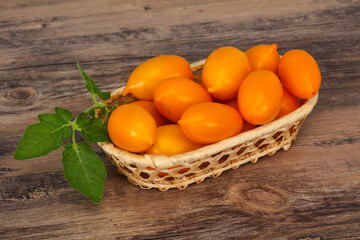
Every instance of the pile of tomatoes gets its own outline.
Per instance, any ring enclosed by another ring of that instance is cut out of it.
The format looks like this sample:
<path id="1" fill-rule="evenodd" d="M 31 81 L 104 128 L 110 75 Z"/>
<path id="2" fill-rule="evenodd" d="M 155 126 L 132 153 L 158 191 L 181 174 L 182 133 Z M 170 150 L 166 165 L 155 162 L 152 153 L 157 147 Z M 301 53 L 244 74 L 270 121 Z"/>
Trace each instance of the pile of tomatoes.
<path id="1" fill-rule="evenodd" d="M 310 54 L 303 50 L 293 50 L 286 52 L 281 59 L 275 43 L 271 45 L 256 45 L 245 52 L 233 47 L 223 47 L 215 50 L 207 58 L 201 73 L 201 83 L 195 82 L 193 73 L 188 62 L 183 57 L 168 55 L 158 56 L 148 60 L 141 64 L 132 72 L 124 89 L 123 95 L 133 94 L 139 100 L 129 104 L 121 105 L 112 112 L 108 122 L 108 130 L 110 138 L 115 145 L 130 152 L 139 153 L 172 155 L 192 151 L 205 145 L 217 142 L 254 128 L 259 125 L 267 124 L 275 119 L 286 115 L 300 107 L 300 100 L 310 98 L 316 95 L 319 90 L 321 82 L 321 76 L 317 63 Z"/>

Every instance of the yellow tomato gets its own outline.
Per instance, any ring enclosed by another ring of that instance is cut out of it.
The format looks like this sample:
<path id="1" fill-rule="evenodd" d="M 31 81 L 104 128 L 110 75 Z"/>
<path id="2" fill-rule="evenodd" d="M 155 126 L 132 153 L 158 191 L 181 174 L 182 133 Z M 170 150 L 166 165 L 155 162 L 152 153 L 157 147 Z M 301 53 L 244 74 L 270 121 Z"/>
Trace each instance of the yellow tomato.
<path id="1" fill-rule="evenodd" d="M 282 117 L 294 111 L 301 106 L 298 98 L 293 95 L 284 87 L 283 88 L 283 97 L 281 109 L 277 117 Z"/>
<path id="2" fill-rule="evenodd" d="M 210 54 L 206 60 L 205 64 L 202 71 L 202 83 L 204 87 L 208 90 L 213 98 L 220 100 L 228 100 L 236 98 L 238 90 L 244 78 L 249 74 L 251 70 L 249 62 L 246 55 L 240 50 L 236 48 L 232 47 L 223 47 L 214 51 Z"/>
<path id="3" fill-rule="evenodd" d="M 154 142 L 156 138 L 156 134 L 157 128 L 156 123 L 154 119 L 151 114 L 141 107 L 133 104 L 126 104 L 118 107 L 113 111 L 109 118 L 108 123 L 108 132 L 111 140 L 114 144 L 120 148 L 124 149 L 131 152 L 142 152 L 146 150 L 151 147 Z"/>
<path id="4" fill-rule="evenodd" d="M 191 140 L 198 143 L 208 144 L 209 143 L 214 143 L 222 140 L 236 135 L 240 133 L 242 129 L 243 125 L 243 121 L 241 116 L 239 112 L 233 108 L 227 105 L 218 103 L 210 102 L 200 103 L 190 106 L 184 113 L 181 118 L 178 122 L 184 134 Z"/>
<path id="5" fill-rule="evenodd" d="M 290 91 L 294 95 L 300 98 L 304 99 L 308 99 L 316 95 L 320 88 L 321 82 L 321 74 L 318 66 L 316 62 L 312 56 L 303 50 L 292 50 L 285 53 L 281 59 L 278 66 L 279 75 L 282 82 L 286 89 Z"/>
<path id="6" fill-rule="evenodd" d="M 243 125 L 242 132 L 243 132 L 256 128 L 256 125 L 255 125 L 248 123 L 244 118 L 243 121 Z M 238 107 L 238 103 L 237 99 L 234 99 L 230 100 L 223 103 L 225 104 L 232 107 L 238 111 L 239 111 Z"/>
<path id="7" fill-rule="evenodd" d="M 170 78 L 163 81 L 155 88 L 153 98 L 154 104 L 161 114 L 171 121 L 176 122 L 180 119 L 184 111 L 190 106 L 197 103 L 204 102 L 211 102 L 212 99 L 209 93 L 200 85 L 191 80 L 185 78 L 179 77 L 174 78 Z"/>
<path id="8" fill-rule="evenodd" d="M 278 65 L 280 58 L 279 54 L 277 51 L 277 44 L 273 44 L 271 45 L 258 45 L 251 48 L 246 51 L 245 54 L 247 55 L 249 62 L 251 66 L 251 70 L 253 71 L 262 69 L 271 71 L 277 74 L 278 70 Z"/>
<path id="9" fill-rule="evenodd" d="M 257 125 L 265 124 L 270 122 L 276 117 L 279 112 L 281 108 L 282 101 L 283 95 L 283 89 L 281 83 L 279 79 L 273 72 L 266 70 L 256 70 L 248 75 L 245 79 L 241 86 L 239 90 L 238 99 L 238 104 L 239 110 L 244 119 L 248 122 L 252 124 Z"/>
<path id="10" fill-rule="evenodd" d="M 152 100 L 153 96 L 153 90 L 159 83 L 165 79 L 173 77 L 184 77 L 193 80 L 193 73 L 188 62 L 183 58 L 179 56 L 169 55 L 162 55 L 150 59 L 139 65 L 131 74 L 124 89 L 123 94 L 125 96 L 130 93 L 136 97 L 143 100 Z"/>
<path id="11" fill-rule="evenodd" d="M 171 124 L 169 125 L 165 125 L 158 127 L 157 132 L 157 137 L 152 147 L 147 150 L 146 153 L 151 154 L 163 154 L 168 156 L 188 152 L 197 149 L 205 145 L 193 142 L 184 135 L 181 130 L 179 125 L 175 124 Z"/>
<path id="12" fill-rule="evenodd" d="M 140 100 L 141 101 L 136 101 L 130 104 L 134 104 L 139 106 L 143 108 L 149 112 L 152 116 L 156 122 L 157 126 L 160 126 L 171 123 L 170 122 L 170 121 L 163 116 L 156 108 L 153 102 L 152 101 Z"/>

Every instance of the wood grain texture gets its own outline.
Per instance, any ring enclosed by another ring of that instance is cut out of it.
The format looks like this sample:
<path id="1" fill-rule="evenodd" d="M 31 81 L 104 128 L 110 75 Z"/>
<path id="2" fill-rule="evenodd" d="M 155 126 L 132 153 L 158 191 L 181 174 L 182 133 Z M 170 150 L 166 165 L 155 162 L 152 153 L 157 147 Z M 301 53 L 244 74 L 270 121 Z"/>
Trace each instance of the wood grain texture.
<path id="1" fill-rule="evenodd" d="M 0 239 L 360 239 L 360 58 L 360 1 L 318 1 L 314 0 L 294 1 L 238 1 L 232 0 L 214 1 L 152 1 L 28 0 L 0 1 L 0 135 L 2 139 L 0 147 Z M 219 47 L 229 45 L 245 50 L 254 45 L 278 43 L 280 55 L 291 49 L 303 49 L 312 54 L 320 66 L 323 80 L 318 104 L 304 123 L 295 142 L 287 152 L 281 151 L 270 157 L 261 158 L 257 164 L 247 164 L 236 170 L 229 170 L 216 179 L 207 179 L 203 183 L 192 185 L 183 191 L 173 190 L 162 192 L 154 189 L 144 190 L 132 185 L 118 173 L 98 147 L 94 148 L 104 162 L 108 171 L 102 203 L 98 206 L 70 187 L 62 174 L 61 149 L 40 158 L 24 161 L 13 161 L 13 153 L 27 125 L 37 122 L 37 114 L 53 111 L 55 106 L 71 109 L 75 115 L 88 107 L 92 102 L 75 64 L 79 60 L 84 70 L 91 74 L 101 89 L 110 90 L 123 86 L 134 67 L 152 56 L 163 54 L 176 54 L 184 57 L 191 62 L 206 58 L 210 52 Z"/>

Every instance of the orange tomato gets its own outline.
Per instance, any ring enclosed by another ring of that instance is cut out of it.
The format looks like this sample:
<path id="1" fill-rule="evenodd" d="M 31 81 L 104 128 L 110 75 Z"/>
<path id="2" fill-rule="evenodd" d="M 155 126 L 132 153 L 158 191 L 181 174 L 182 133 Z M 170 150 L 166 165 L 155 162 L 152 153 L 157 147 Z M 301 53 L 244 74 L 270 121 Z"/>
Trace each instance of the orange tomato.
<path id="1" fill-rule="evenodd" d="M 243 132 L 256 128 L 256 125 L 255 125 L 248 123 L 244 118 L 243 121 L 243 125 L 242 132 Z M 227 105 L 228 105 L 232 107 L 238 111 L 238 103 L 237 99 L 232 99 L 234 100 L 230 100 L 223 103 Z"/>
<path id="2" fill-rule="evenodd" d="M 279 54 L 277 50 L 277 44 L 273 44 L 271 45 L 258 45 L 251 48 L 246 51 L 245 54 L 247 55 L 251 68 L 252 71 L 263 69 L 264 70 L 268 70 L 274 72 L 276 75 L 278 71 L 278 65 L 280 58 Z"/>
<path id="3" fill-rule="evenodd" d="M 213 101 L 210 95 L 203 87 L 191 80 L 180 77 L 175 78 L 170 78 L 163 81 L 155 88 L 153 98 L 154 103 L 159 112 L 171 121 L 176 122 L 180 119 L 184 111 L 190 106 L 196 103 Z"/>
<path id="4" fill-rule="evenodd" d="M 300 98 L 308 99 L 316 95 L 320 88 L 321 82 L 321 74 L 318 66 L 316 62 L 312 56 L 303 50 L 292 50 L 285 53 L 281 59 L 278 66 L 278 70 L 280 78 L 284 86 L 288 90 L 294 95 Z"/>
<path id="5" fill-rule="evenodd" d="M 158 127 L 157 132 L 157 137 L 152 147 L 145 151 L 148 154 L 163 154 L 168 156 L 188 152 L 197 149 L 205 145 L 193 142 L 189 139 L 183 134 L 179 125 L 175 124 L 171 124 L 169 125 L 165 125 Z"/>
<path id="6" fill-rule="evenodd" d="M 233 108 L 227 105 L 218 103 L 210 102 L 200 103 L 190 106 L 184 113 L 181 118 L 178 122 L 184 134 L 191 140 L 198 143 L 208 144 L 209 143 L 214 143 L 222 140 L 236 135 L 240 133 L 242 129 L 243 125 L 243 121 L 241 116 L 239 112 Z"/>
<path id="7" fill-rule="evenodd" d="M 282 117 L 294 111 L 301 106 L 298 98 L 293 95 L 284 87 L 283 88 L 283 97 L 281 109 L 277 117 Z"/>
<path id="8" fill-rule="evenodd" d="M 159 83 L 165 79 L 172 77 L 184 77 L 193 80 L 193 73 L 188 62 L 183 58 L 179 56 L 167 55 L 162 55 L 150 59 L 139 65 L 131 74 L 124 89 L 123 94 L 125 96 L 130 93 L 136 97 L 143 100 L 152 100 L 153 96 L 153 90 Z"/>
<path id="9" fill-rule="evenodd" d="M 246 121 L 252 124 L 257 125 L 265 124 L 272 121 L 276 117 L 279 112 L 281 108 L 282 101 L 283 95 L 283 89 L 281 83 L 279 79 L 273 72 L 266 70 L 256 70 L 248 75 L 245 79 L 241 86 L 239 90 L 238 97 L 238 101 L 239 111 Z"/>
<path id="10" fill-rule="evenodd" d="M 156 123 L 154 119 L 151 114 L 141 107 L 134 104 L 126 104 L 118 107 L 113 111 L 109 118 L 108 123 L 108 132 L 111 140 L 114 144 L 120 148 L 124 149 L 131 152 L 142 152 L 146 150 L 151 147 L 154 142 L 156 138 L 156 134 L 157 128 Z"/>
<path id="11" fill-rule="evenodd" d="M 251 70 L 249 62 L 246 55 L 240 50 L 236 48 L 232 47 L 222 47 L 212 52 L 207 58 L 202 71 L 202 83 L 204 87 L 208 90 L 213 98 L 220 100 L 228 100 L 236 98 L 238 90 L 244 78 L 249 74 Z"/>
<path id="12" fill-rule="evenodd" d="M 156 108 L 153 102 L 152 101 L 140 100 L 138 101 L 133 102 L 130 104 L 134 104 L 139 106 L 143 108 L 151 114 L 155 121 L 157 126 L 160 126 L 171 123 L 170 122 L 170 121 L 163 116 Z"/>

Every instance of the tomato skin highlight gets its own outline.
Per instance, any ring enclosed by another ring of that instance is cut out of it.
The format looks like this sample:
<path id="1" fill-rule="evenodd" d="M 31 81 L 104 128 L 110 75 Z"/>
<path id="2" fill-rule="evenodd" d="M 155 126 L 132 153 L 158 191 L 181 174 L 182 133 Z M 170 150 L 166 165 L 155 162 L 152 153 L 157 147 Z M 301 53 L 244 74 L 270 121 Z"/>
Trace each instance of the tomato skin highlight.
<path id="1" fill-rule="evenodd" d="M 236 135 L 240 133 L 242 129 L 243 125 L 243 120 L 239 112 L 233 108 L 229 106 L 224 104 L 211 102 L 205 103 L 200 103 L 190 106 L 184 113 L 181 118 L 178 122 L 183 132 L 188 138 L 194 142 L 206 144 L 213 143 L 217 142 Z"/>
<path id="2" fill-rule="evenodd" d="M 183 58 L 179 56 L 171 55 L 162 55 L 150 59 L 137 66 L 130 76 L 125 87 L 123 93 L 123 97 L 130 93 L 136 97 L 143 100 L 152 100 L 153 96 L 153 91 L 158 84 L 165 79 L 173 77 L 184 77 L 192 80 L 194 76 L 189 63 Z"/>
<path id="3" fill-rule="evenodd" d="M 202 71 L 202 83 L 204 87 L 208 90 L 213 98 L 220 100 L 228 100 L 236 98 L 238 90 L 244 78 L 249 74 L 251 70 L 249 62 L 245 53 L 238 49 L 233 47 L 222 47 L 212 52 L 207 58 Z"/>
<path id="4" fill-rule="evenodd" d="M 277 44 L 274 44 L 270 45 L 258 45 L 251 48 L 246 51 L 245 53 L 247 56 L 251 67 L 251 71 L 260 70 L 262 69 L 271 71 L 277 74 L 278 70 L 278 65 L 280 58 L 280 56 L 277 50 Z"/>
<path id="5" fill-rule="evenodd" d="M 300 102 L 298 98 L 293 95 L 284 87 L 283 88 L 283 97 L 281 109 L 277 117 L 278 118 L 285 116 L 290 113 L 294 111 L 298 108 L 300 107 Z"/>
<path id="6" fill-rule="evenodd" d="M 282 101 L 283 95 L 283 88 L 279 79 L 273 72 L 266 70 L 256 70 L 249 74 L 245 79 L 239 90 L 238 97 L 238 104 L 239 110 L 244 119 L 248 122 L 254 125 L 260 125 L 268 123 L 275 119 L 281 108 Z"/>
<path id="7" fill-rule="evenodd" d="M 192 105 L 197 103 L 204 102 L 212 102 L 212 99 L 210 95 L 202 86 L 191 80 L 185 78 L 179 77 L 174 78 L 170 78 L 163 81 L 155 88 L 153 97 L 153 101 L 156 107 L 161 114 L 173 122 L 177 122 L 181 117 L 185 110 Z"/>
<path id="8" fill-rule="evenodd" d="M 165 125 L 158 127 L 157 132 L 157 137 L 152 147 L 145 151 L 148 154 L 163 154 L 169 156 L 183 153 L 191 151 L 199 148 L 205 146 L 202 144 L 193 142 L 185 136 L 181 130 L 180 126 L 176 124 L 168 124 L 170 125 Z"/>
<path id="9" fill-rule="evenodd" d="M 318 66 L 316 62 L 312 56 L 308 53 L 306 51 L 297 49 L 298 50 L 292 50 L 285 53 L 279 62 L 278 69 L 279 75 L 282 82 L 286 89 L 290 91 L 295 96 L 303 99 L 307 99 L 311 98 L 317 94 L 320 88 L 321 82 L 321 74 Z"/>
<path id="10" fill-rule="evenodd" d="M 134 104 L 139 106 L 143 108 L 149 112 L 152 116 L 156 122 L 156 124 L 158 127 L 163 125 L 170 124 L 170 121 L 162 115 L 161 114 L 156 108 L 153 102 L 151 101 L 144 100 L 141 100 L 133 102 L 130 104 Z"/>
<path id="11" fill-rule="evenodd" d="M 114 144 L 120 148 L 124 149 L 131 152 L 142 152 L 146 150 L 151 147 L 154 142 L 156 138 L 156 132 L 157 128 L 156 123 L 154 119 L 151 114 L 141 107 L 133 104 L 124 104 L 126 105 L 121 105 L 114 110 L 110 116 L 108 122 L 108 131 L 110 138 Z"/>

